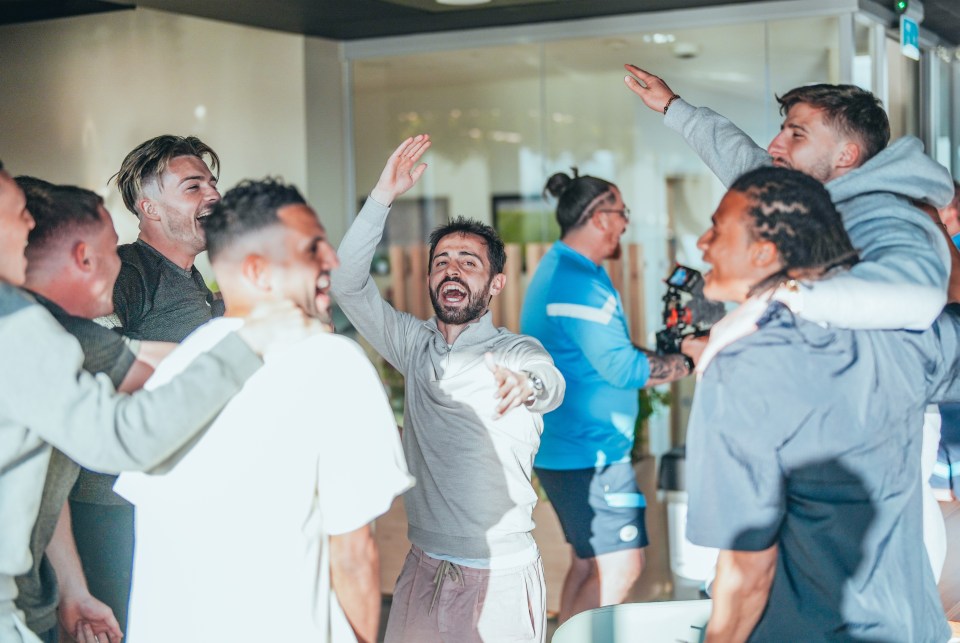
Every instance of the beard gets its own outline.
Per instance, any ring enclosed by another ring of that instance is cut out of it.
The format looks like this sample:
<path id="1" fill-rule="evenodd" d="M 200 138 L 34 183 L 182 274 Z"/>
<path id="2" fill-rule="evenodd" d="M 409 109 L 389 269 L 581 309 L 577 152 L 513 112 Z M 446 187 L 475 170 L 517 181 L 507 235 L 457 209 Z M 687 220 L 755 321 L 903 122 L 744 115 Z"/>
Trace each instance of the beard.
<path id="1" fill-rule="evenodd" d="M 615 247 L 605 259 L 612 260 L 617 260 L 621 258 L 622 254 L 622 246 L 618 240 L 616 247 Z"/>
<path id="2" fill-rule="evenodd" d="M 436 289 L 430 291 L 430 299 L 437 318 L 445 324 L 458 325 L 463 325 L 481 317 L 486 311 L 489 300 L 489 288 L 492 278 L 482 293 L 472 293 L 469 288 L 462 280 L 455 278 L 445 279 Z M 452 306 L 445 306 L 440 299 L 440 293 L 444 285 L 451 282 L 456 283 L 463 287 L 467 292 L 466 304 L 458 307 Z"/>

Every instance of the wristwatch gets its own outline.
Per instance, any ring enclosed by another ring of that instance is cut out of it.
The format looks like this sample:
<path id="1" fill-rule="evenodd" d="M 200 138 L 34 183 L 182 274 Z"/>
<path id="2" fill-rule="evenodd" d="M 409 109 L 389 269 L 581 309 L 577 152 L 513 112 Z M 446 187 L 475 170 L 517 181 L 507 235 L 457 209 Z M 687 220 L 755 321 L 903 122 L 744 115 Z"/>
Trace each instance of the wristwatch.
<path id="1" fill-rule="evenodd" d="M 684 363 L 687 369 L 688 374 L 693 372 L 695 368 L 695 363 L 691 357 L 683 353 L 680 353 L 684 359 Z"/>
<path id="2" fill-rule="evenodd" d="M 531 404 L 538 400 L 545 389 L 543 381 L 538 375 L 530 371 L 523 371 L 527 376 L 533 391 L 524 403 Z"/>

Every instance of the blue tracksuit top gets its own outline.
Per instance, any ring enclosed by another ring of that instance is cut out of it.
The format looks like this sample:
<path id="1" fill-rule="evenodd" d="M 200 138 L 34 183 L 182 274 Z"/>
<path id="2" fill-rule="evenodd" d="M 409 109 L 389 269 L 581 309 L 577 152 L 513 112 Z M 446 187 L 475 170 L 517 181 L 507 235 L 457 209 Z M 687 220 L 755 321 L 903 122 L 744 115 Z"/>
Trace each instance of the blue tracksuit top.
<path id="1" fill-rule="evenodd" d="M 634 426 L 639 410 L 637 389 L 644 386 L 649 376 L 649 363 L 646 355 L 631 342 L 620 297 L 603 268 L 558 240 L 543 258 L 529 284 L 521 315 L 521 332 L 537 338 L 552 356 L 567 383 L 566 395 L 560 407 L 544 416 L 544 430 L 535 466 L 547 469 L 565 470 L 587 468 L 628 461 L 634 440 Z"/>

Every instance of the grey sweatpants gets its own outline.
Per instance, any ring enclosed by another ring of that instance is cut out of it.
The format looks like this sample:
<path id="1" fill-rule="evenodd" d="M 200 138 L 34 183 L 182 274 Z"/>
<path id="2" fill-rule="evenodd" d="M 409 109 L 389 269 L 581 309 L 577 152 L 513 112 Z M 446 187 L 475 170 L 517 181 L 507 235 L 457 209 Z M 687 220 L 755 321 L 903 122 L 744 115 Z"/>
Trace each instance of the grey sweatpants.
<path id="1" fill-rule="evenodd" d="M 524 567 L 491 570 L 466 567 L 431 558 L 415 545 L 406 558 L 395 589 L 385 635 L 385 643 L 416 643 L 545 642 L 546 626 L 546 592 L 541 558 Z"/>

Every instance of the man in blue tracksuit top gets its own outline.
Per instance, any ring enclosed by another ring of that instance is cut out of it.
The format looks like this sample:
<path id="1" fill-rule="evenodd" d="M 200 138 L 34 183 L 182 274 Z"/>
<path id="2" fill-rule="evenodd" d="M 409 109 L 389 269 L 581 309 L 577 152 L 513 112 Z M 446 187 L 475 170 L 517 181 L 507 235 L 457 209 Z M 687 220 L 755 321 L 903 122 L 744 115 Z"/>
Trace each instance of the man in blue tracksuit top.
<path id="1" fill-rule="evenodd" d="M 675 380 L 689 374 L 693 362 L 685 355 L 658 356 L 640 349 L 631 342 L 620 298 L 601 263 L 620 254 L 620 238 L 627 228 L 629 213 L 616 186 L 600 179 L 559 173 L 549 179 L 546 189 L 558 198 L 557 216 L 563 236 L 544 257 L 530 283 L 521 316 L 521 332 L 536 337 L 550 353 L 567 382 L 567 395 L 559 408 L 544 416 L 544 433 L 534 464 L 539 480 L 555 508 L 566 537 L 573 549 L 572 563 L 561 594 L 560 623 L 579 612 L 598 606 L 621 603 L 643 569 L 643 549 L 648 543 L 644 523 L 645 499 L 638 489 L 630 459 L 638 410 L 638 388 Z"/>

